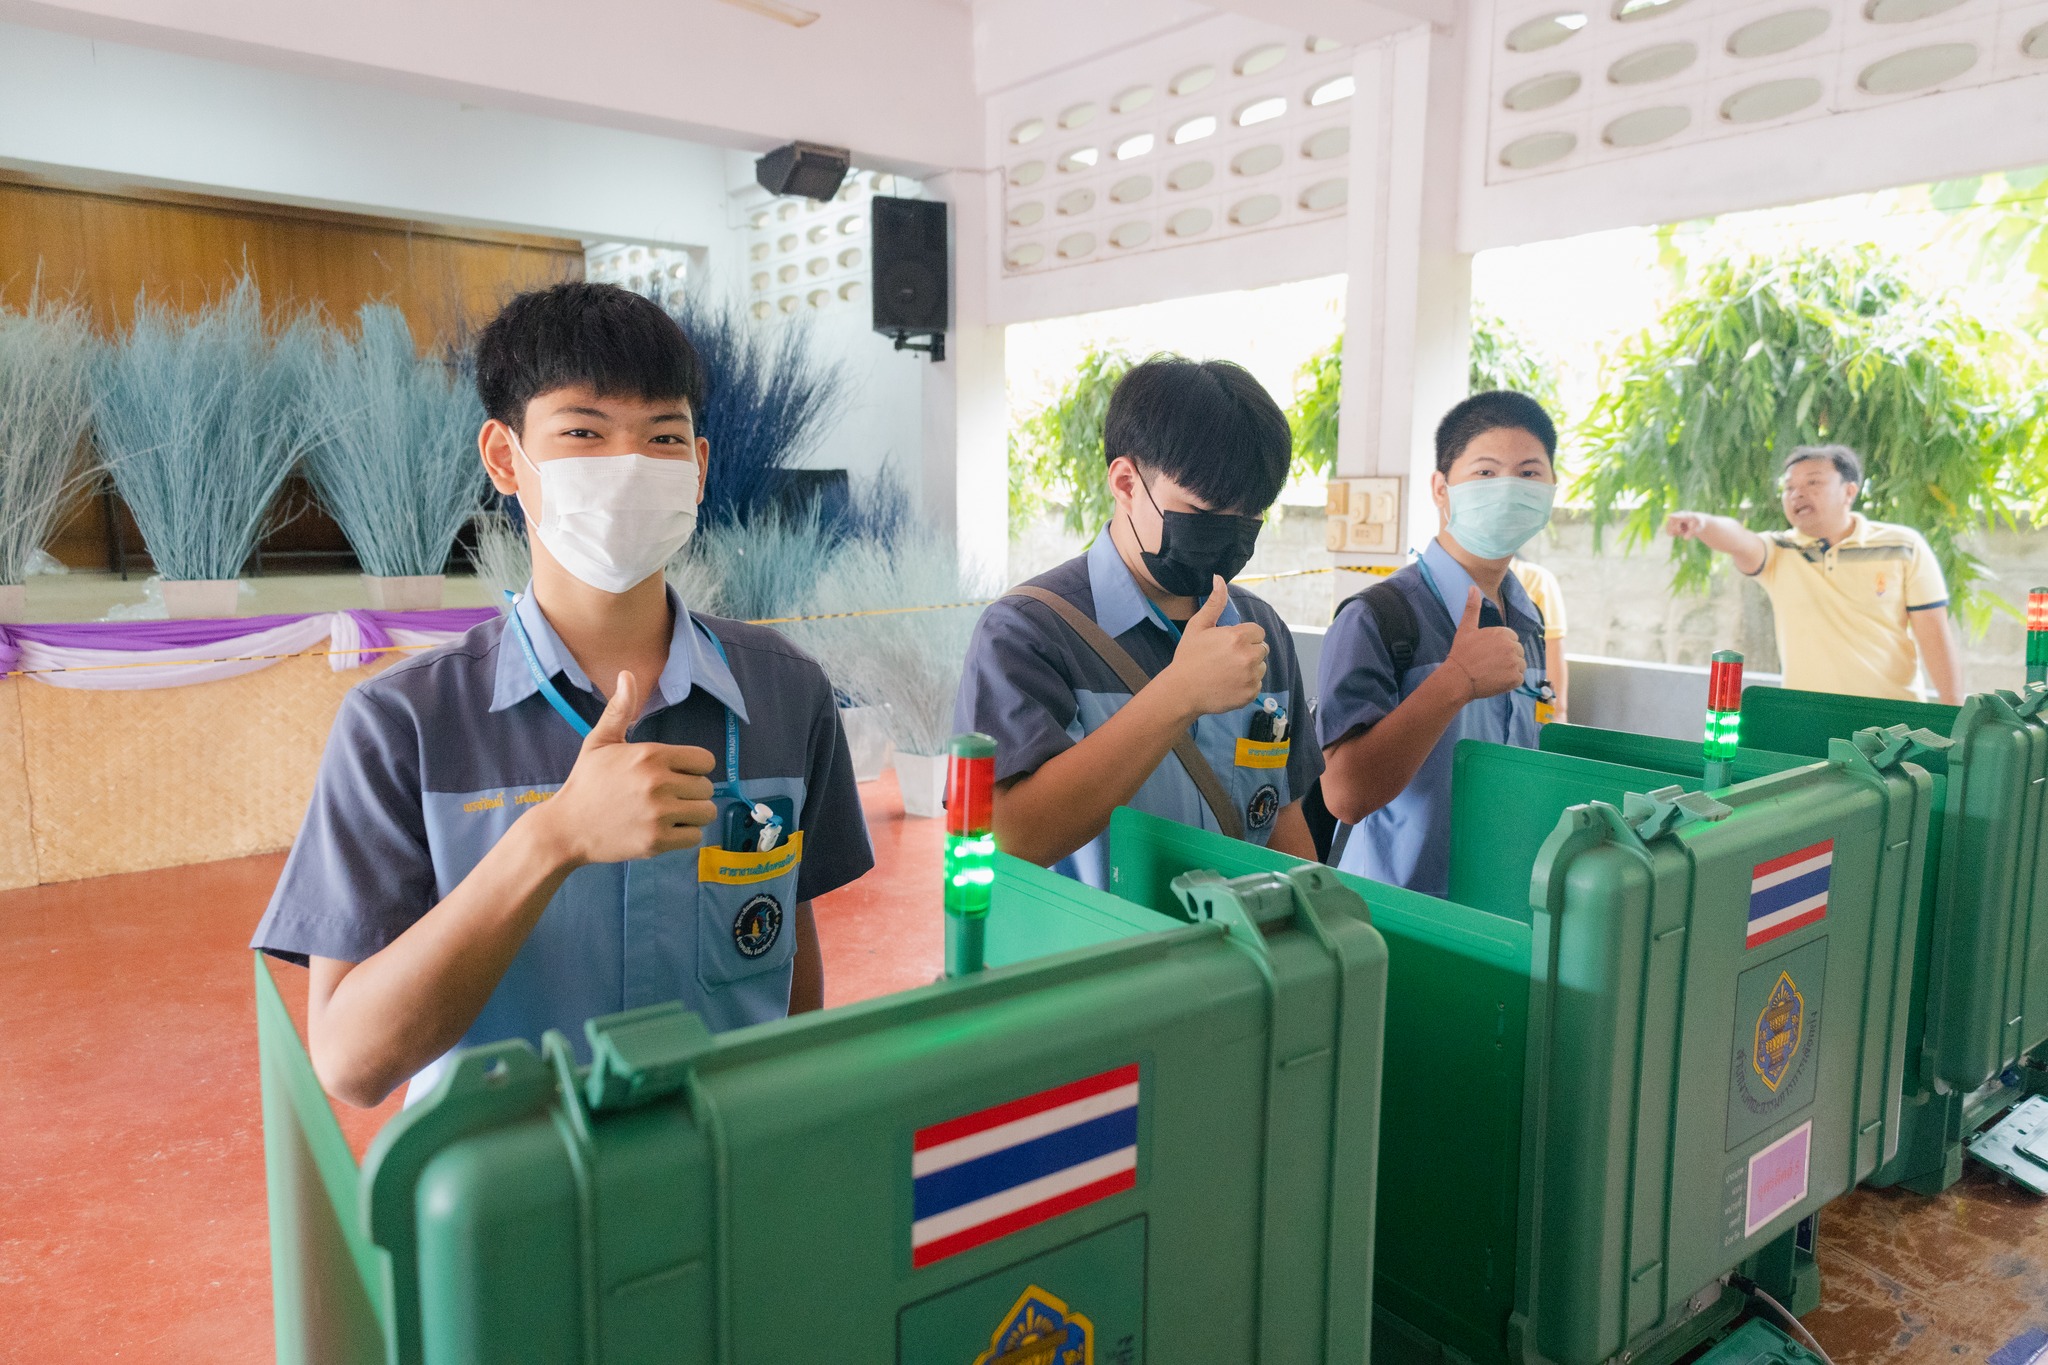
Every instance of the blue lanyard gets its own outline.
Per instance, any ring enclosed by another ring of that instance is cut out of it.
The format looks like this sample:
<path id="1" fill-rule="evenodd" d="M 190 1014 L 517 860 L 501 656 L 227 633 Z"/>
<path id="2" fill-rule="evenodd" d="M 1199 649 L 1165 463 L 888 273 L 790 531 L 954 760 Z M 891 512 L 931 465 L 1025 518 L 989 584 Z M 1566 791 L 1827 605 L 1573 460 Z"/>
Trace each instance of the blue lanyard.
<path id="1" fill-rule="evenodd" d="M 542 667 L 530 637 L 517 611 L 518 597 L 507 589 L 505 596 L 512 609 L 508 613 L 510 623 L 538 689 L 556 712 L 582 737 L 587 737 L 593 728 L 566 700 Z M 729 705 L 725 710 L 726 729 L 725 780 L 716 790 L 738 799 L 739 739 L 737 717 Z M 723 660 L 730 666 L 721 642 L 713 635 L 711 641 Z M 687 628 L 695 628 L 685 618 Z"/>
<path id="2" fill-rule="evenodd" d="M 1177 645 L 1183 634 L 1182 630 L 1166 617 L 1154 602 L 1147 598 L 1143 603 L 1151 616 L 1169 635 Z"/>
<path id="3" fill-rule="evenodd" d="M 1525 673 L 1535 671 L 1539 673 L 1538 683 L 1533 687 L 1526 682 L 1514 690 L 1511 695 L 1523 696 L 1539 702 L 1554 702 L 1555 696 L 1546 677 L 1541 676 L 1540 670 L 1529 670 L 1527 662 L 1527 649 L 1524 645 Z M 1416 554 L 1415 561 L 1433 597 L 1445 611 L 1455 630 L 1460 618 L 1459 614 L 1451 612 L 1445 599 L 1425 558 L 1420 554 Z M 1505 624 L 1505 612 L 1503 604 L 1502 619 Z M 1505 595 L 1503 587 L 1502 597 L 1504 605 Z"/>
<path id="4" fill-rule="evenodd" d="M 1182 638 L 1184 631 L 1164 615 L 1157 605 L 1148 598 L 1145 602 L 1145 606 L 1152 617 L 1168 634 L 1177 645 Z M 1270 712 L 1277 721 L 1284 721 L 1286 714 L 1286 708 L 1278 703 L 1278 699 L 1271 693 L 1261 692 L 1254 703 L 1263 710 L 1268 702 L 1275 704 Z"/>

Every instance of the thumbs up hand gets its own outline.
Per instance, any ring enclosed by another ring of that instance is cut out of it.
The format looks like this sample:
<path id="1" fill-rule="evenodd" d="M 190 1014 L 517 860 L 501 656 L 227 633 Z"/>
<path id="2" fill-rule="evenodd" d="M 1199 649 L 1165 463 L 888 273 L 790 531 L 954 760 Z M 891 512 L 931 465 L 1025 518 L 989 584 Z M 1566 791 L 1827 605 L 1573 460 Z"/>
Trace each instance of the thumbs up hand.
<path id="1" fill-rule="evenodd" d="M 1264 685 L 1270 651 L 1263 628 L 1250 621 L 1227 627 L 1216 624 L 1228 601 L 1226 583 L 1218 576 L 1208 597 L 1184 628 L 1172 662 L 1157 678 L 1176 694 L 1188 719 L 1231 712 L 1250 703 Z"/>
<path id="2" fill-rule="evenodd" d="M 525 817 L 544 821 L 559 839 L 562 858 L 569 867 L 634 860 L 698 845 L 716 813 L 709 776 L 715 763 L 710 751 L 700 747 L 629 742 L 625 736 L 640 710 L 640 688 L 633 674 L 621 671 L 604 712 L 583 742 L 578 758 L 561 790 Z"/>
<path id="3" fill-rule="evenodd" d="M 1478 625 L 1483 598 L 1479 588 L 1473 585 L 1468 591 L 1468 597 L 1444 666 L 1464 672 L 1470 688 L 1469 701 L 1505 694 L 1524 684 L 1527 662 L 1520 638 L 1507 626 L 1483 627 Z"/>

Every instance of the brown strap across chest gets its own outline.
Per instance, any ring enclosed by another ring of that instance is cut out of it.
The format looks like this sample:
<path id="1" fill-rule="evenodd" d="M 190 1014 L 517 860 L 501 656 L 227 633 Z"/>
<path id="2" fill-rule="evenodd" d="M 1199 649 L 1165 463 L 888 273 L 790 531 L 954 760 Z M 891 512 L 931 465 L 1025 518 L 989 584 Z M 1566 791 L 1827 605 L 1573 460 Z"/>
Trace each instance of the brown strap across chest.
<path id="1" fill-rule="evenodd" d="M 1049 606 L 1115 674 L 1134 697 L 1152 678 L 1141 665 L 1089 616 L 1059 594 L 1030 584 L 1013 588 L 1007 596 L 1026 598 Z M 1242 817 L 1228 791 L 1189 733 L 1181 734 L 1172 749 L 1214 815 L 1222 832 L 1232 838 L 1244 838 Z"/>

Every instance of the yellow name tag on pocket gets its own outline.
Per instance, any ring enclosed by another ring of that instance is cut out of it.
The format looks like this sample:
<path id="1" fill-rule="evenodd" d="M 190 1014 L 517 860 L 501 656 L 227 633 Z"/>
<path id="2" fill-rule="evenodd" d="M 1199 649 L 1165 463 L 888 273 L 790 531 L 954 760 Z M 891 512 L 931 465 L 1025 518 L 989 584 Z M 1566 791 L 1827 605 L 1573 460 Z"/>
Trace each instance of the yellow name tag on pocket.
<path id="1" fill-rule="evenodd" d="M 1260 769 L 1277 769 L 1286 767 L 1291 747 L 1291 741 L 1263 742 L 1241 737 L 1236 742 L 1235 764 L 1240 767 Z"/>
<path id="2" fill-rule="evenodd" d="M 728 884 L 749 884 L 771 880 L 795 869 L 801 860 L 803 831 L 796 831 L 784 843 L 766 852 L 734 852 L 711 846 L 699 847 L 699 881 Z"/>

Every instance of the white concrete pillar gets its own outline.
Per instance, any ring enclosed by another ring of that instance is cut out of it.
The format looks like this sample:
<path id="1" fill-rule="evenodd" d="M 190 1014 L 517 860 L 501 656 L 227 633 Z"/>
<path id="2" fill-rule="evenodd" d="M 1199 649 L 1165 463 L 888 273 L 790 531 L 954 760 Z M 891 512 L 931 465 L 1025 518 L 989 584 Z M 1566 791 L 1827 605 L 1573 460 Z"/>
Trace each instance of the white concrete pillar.
<path id="1" fill-rule="evenodd" d="M 1007 410 L 1003 327 L 989 323 L 989 287 L 1000 242 L 999 191 L 992 174 L 964 169 L 925 179 L 926 194 L 949 203 L 952 327 L 946 338 L 946 357 L 942 362 L 917 361 L 928 366 L 923 391 L 922 487 L 926 514 L 953 534 L 962 558 L 974 561 L 999 585 L 1006 585 L 1008 532 Z"/>
<path id="2" fill-rule="evenodd" d="M 1339 477 L 1396 477 L 1402 480 L 1395 527 L 1386 554 L 1338 554 L 1339 565 L 1391 569 L 1439 529 L 1429 493 L 1435 423 L 1466 392 L 1469 361 L 1470 257 L 1455 249 L 1465 54 L 1460 32 L 1420 25 L 1361 48 L 1356 59 L 1348 222 L 1346 328 L 1336 472 Z M 1339 572 L 1334 588 L 1340 598 L 1358 590 L 1360 576 Z"/>

